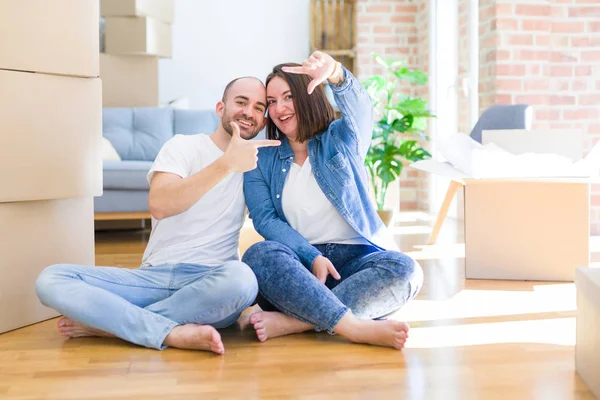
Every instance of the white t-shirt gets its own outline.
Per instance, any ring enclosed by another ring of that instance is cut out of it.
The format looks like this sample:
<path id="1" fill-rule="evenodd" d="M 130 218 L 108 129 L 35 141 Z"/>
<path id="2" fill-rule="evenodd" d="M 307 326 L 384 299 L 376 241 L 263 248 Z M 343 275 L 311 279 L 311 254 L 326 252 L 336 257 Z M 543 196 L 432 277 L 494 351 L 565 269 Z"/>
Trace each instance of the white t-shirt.
<path id="1" fill-rule="evenodd" d="M 231 173 L 208 192 L 197 202 L 183 213 L 160 220 L 152 219 L 152 231 L 142 261 L 142 265 L 159 265 L 169 263 L 189 263 L 210 266 L 218 266 L 232 260 L 239 260 L 239 234 L 244 222 L 246 205 L 243 193 L 243 173 Z M 149 183 L 156 171 L 173 173 L 185 178 L 190 176 L 209 165 L 224 154 L 206 134 L 176 135 L 163 145 L 147 176 Z"/>
<path id="2" fill-rule="evenodd" d="M 337 243 L 344 244 L 369 244 L 369 242 L 357 233 L 346 221 L 327 198 L 322 191 L 314 177 L 308 157 L 302 166 L 292 163 L 282 191 L 282 206 L 284 214 L 289 224 L 311 244 Z"/>

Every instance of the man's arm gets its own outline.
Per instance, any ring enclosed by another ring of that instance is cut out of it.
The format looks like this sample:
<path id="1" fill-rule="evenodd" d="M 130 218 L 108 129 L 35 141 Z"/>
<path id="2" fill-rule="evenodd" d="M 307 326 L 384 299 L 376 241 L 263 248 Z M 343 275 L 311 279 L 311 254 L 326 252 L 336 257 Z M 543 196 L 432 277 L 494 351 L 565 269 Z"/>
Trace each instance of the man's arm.
<path id="1" fill-rule="evenodd" d="M 240 137 L 239 126 L 232 121 L 233 134 L 230 144 L 222 156 L 201 170 L 185 178 L 173 173 L 157 171 L 152 178 L 150 185 L 149 200 L 149 210 L 154 218 L 159 219 L 167 218 L 184 212 L 191 207 L 229 174 L 235 172 L 245 172 L 256 168 L 258 148 L 269 146 L 279 146 L 281 142 L 273 140 L 246 140 Z"/>
<path id="2" fill-rule="evenodd" d="M 188 177 L 184 178 L 176 174 L 165 172 L 156 172 L 153 177 L 150 185 L 149 200 L 149 209 L 152 216 L 158 220 L 179 214 L 187 210 L 191 207 L 230 173 L 233 172 L 231 164 L 227 162 L 226 158 L 223 156 L 218 159 L 203 169 Z"/>

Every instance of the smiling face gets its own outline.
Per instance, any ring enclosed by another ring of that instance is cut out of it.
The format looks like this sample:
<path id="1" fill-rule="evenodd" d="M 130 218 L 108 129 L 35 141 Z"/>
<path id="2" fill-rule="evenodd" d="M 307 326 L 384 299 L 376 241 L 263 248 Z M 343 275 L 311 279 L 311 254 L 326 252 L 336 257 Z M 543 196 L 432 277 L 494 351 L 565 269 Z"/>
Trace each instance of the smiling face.
<path id="1" fill-rule="evenodd" d="M 326 130 L 335 117 L 334 111 L 326 97 L 323 85 L 318 85 L 309 96 L 307 89 L 312 78 L 305 74 L 296 74 L 283 72 L 283 66 L 297 66 L 301 64 L 290 63 L 276 65 L 266 79 L 267 91 L 268 117 L 266 135 L 268 139 L 281 140 L 283 135 L 292 141 L 303 143 Z"/>
<path id="2" fill-rule="evenodd" d="M 217 104 L 217 113 L 220 117 L 222 126 L 230 135 L 234 134 L 231 125 L 232 121 L 237 122 L 240 128 L 240 136 L 245 139 L 249 140 L 257 136 L 259 132 L 263 129 L 266 122 L 265 116 L 266 106 L 266 93 L 265 88 L 260 80 L 253 78 L 241 78 L 228 85 L 225 91 L 223 100 Z"/>
<path id="3" fill-rule="evenodd" d="M 289 140 L 296 140 L 298 133 L 298 121 L 295 112 L 295 107 L 290 87 L 284 79 L 276 75 L 269 83 L 267 87 L 267 104 L 270 117 L 280 132 L 284 134 Z"/>

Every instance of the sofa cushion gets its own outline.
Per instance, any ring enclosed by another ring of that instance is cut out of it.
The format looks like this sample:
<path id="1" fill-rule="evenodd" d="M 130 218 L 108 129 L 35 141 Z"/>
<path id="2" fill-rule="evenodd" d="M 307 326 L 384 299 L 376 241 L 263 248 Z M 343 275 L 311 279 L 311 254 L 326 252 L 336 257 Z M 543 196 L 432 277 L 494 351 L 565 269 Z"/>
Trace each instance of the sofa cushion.
<path id="1" fill-rule="evenodd" d="M 103 212 L 145 212 L 149 211 L 148 202 L 149 191 L 131 190 L 104 190 L 102 197 L 94 197 L 94 212 L 98 213 Z"/>
<path id="2" fill-rule="evenodd" d="M 103 136 L 109 139 L 123 160 L 153 161 L 164 143 L 173 136 L 173 110 L 169 108 L 147 107 L 138 108 L 103 108 Z"/>
<path id="3" fill-rule="evenodd" d="M 174 109 L 174 134 L 195 134 L 200 133 L 209 134 L 215 131 L 219 122 L 219 118 L 214 110 L 196 110 Z"/>
<path id="4" fill-rule="evenodd" d="M 147 175 L 152 165 L 152 161 L 103 161 L 103 185 L 104 189 L 135 190 L 149 190 L 149 185 L 147 181 Z"/>
<path id="5" fill-rule="evenodd" d="M 106 137 L 102 137 L 102 160 L 120 161 L 122 159 L 121 158 L 116 150 L 110 141 Z"/>

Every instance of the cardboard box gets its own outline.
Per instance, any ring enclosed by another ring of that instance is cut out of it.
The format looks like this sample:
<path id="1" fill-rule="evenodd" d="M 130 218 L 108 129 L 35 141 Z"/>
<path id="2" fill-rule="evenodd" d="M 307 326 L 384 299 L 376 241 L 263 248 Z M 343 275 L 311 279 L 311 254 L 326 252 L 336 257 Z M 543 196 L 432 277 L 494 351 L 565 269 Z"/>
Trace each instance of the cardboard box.
<path id="1" fill-rule="evenodd" d="M 113 17 L 117 16 L 130 17 L 150 17 L 169 24 L 172 24 L 174 20 L 174 0 L 101 0 L 100 11 L 102 17 Z"/>
<path id="2" fill-rule="evenodd" d="M 49 265 L 60 263 L 69 263 L 87 265 L 94 265 L 93 199 L 89 197 L 72 199 L 28 202 L 0 203 L 0 236 L 2 240 L 0 244 L 0 273 L 3 278 L 0 282 L 0 333 L 15 329 L 57 316 L 55 311 L 45 307 L 41 304 L 35 292 L 35 283 L 41 271 Z"/>
<path id="3" fill-rule="evenodd" d="M 21 0 L 17 1 L 0 1 L 0 69 L 5 69 L 85 77 L 97 77 L 99 73 L 99 31 L 98 27 L 99 15 L 98 0 L 58 0 L 50 2 L 35 0 Z"/>
<path id="4" fill-rule="evenodd" d="M 105 17 L 105 52 L 109 54 L 126 55 L 148 55 L 166 58 L 172 58 L 172 30 L 170 25 L 152 18 L 146 17 Z"/>
<path id="5" fill-rule="evenodd" d="M 7 202 L 54 199 L 75 197 L 98 196 L 102 195 L 102 165 L 101 154 L 102 126 L 101 83 L 99 78 L 80 78 L 0 70 L 0 111 L 0 141 L 0 203 Z"/>
<path id="6" fill-rule="evenodd" d="M 589 264 L 589 202 L 590 178 L 583 176 L 480 178 L 472 178 L 449 164 L 429 160 L 412 164 L 416 168 L 462 182 L 464 191 L 465 259 L 465 278 L 476 279 L 537 280 L 546 281 L 573 281 L 576 267 Z M 514 130 L 510 131 L 483 131 L 483 144 L 493 143 L 514 154 L 537 153 L 554 153 L 575 160 L 583 155 L 583 137 L 582 133 Z"/>
<path id="7" fill-rule="evenodd" d="M 100 54 L 100 75 L 102 82 L 102 107 L 155 107 L 160 105 L 159 80 L 159 61 L 158 57 L 138 56 L 122 56 L 106 54 Z"/>
<path id="8" fill-rule="evenodd" d="M 575 364 L 576 370 L 592 392 L 598 398 L 600 398 L 600 292 L 600 269 L 595 269 L 587 267 L 579 267 L 576 271 L 575 281 L 577 297 L 576 333 L 575 356 Z"/>

